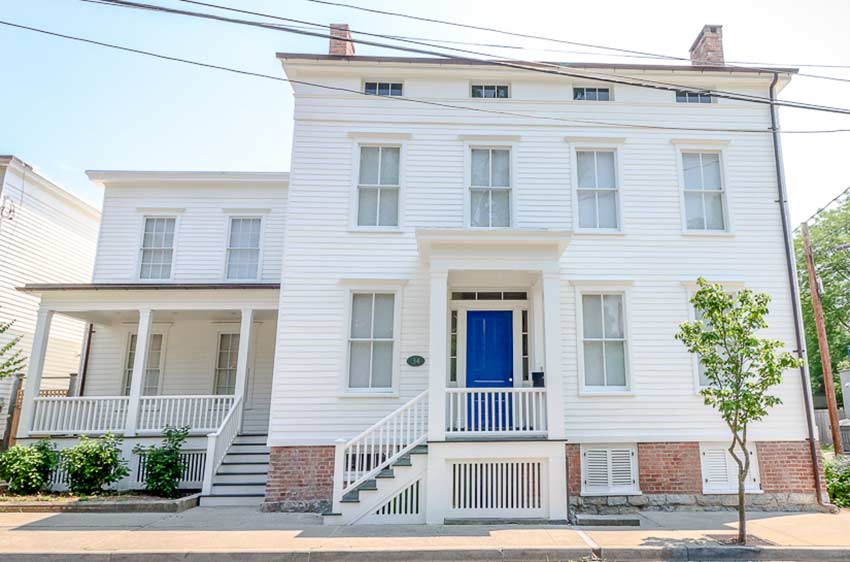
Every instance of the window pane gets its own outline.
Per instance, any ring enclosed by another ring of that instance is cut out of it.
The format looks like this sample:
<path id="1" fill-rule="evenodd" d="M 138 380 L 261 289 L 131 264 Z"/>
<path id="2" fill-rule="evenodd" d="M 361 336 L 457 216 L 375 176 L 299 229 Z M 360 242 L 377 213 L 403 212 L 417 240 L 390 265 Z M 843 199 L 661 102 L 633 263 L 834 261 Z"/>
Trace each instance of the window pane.
<path id="1" fill-rule="evenodd" d="M 489 221 L 489 190 L 473 190 L 471 193 L 471 222 L 472 226 L 481 227 L 486 227 L 490 226 Z"/>
<path id="2" fill-rule="evenodd" d="M 702 182 L 700 158 L 699 154 L 687 153 L 682 154 L 683 164 L 683 172 L 685 184 L 685 187 L 689 189 L 702 189 Z"/>
<path id="3" fill-rule="evenodd" d="M 506 227 L 510 226 L 510 194 L 508 190 L 494 190 L 492 193 L 492 217 L 491 226 L 496 227 Z"/>
<path id="4" fill-rule="evenodd" d="M 493 162 L 492 181 L 492 185 L 496 187 L 506 187 L 510 186 L 510 151 L 506 150 L 493 150 L 492 153 Z"/>
<path id="5" fill-rule="evenodd" d="M 383 82 L 378 84 L 378 95 L 385 95 L 383 96 L 389 95 L 390 89 L 389 83 L 383 83 Z"/>
<path id="6" fill-rule="evenodd" d="M 603 342 L 584 342 L 584 360 L 585 382 L 586 386 L 604 386 L 603 346 Z"/>
<path id="7" fill-rule="evenodd" d="M 602 188 L 616 188 L 616 177 L 614 161 L 614 153 L 610 151 L 601 151 L 596 153 L 597 163 L 597 187 Z"/>
<path id="8" fill-rule="evenodd" d="M 351 334 L 351 338 L 370 338 L 372 335 L 372 306 L 373 294 L 354 294 L 352 303 Z"/>
<path id="9" fill-rule="evenodd" d="M 393 342 L 374 342 L 373 347 L 372 388 L 387 388 L 391 387 L 392 373 L 392 358 Z"/>
<path id="10" fill-rule="evenodd" d="M 375 82 L 369 82 L 365 83 L 365 93 L 368 94 L 373 95 L 377 93 L 377 83 Z"/>
<path id="11" fill-rule="evenodd" d="M 624 342 L 618 342 L 606 341 L 604 345 L 605 357 L 605 363 L 607 379 L 607 386 L 625 386 L 625 363 Z"/>
<path id="12" fill-rule="evenodd" d="M 402 96 L 402 84 L 400 83 L 395 83 L 391 84 L 391 90 L 390 94 L 394 96 Z"/>
<path id="13" fill-rule="evenodd" d="M 624 338 L 623 319 L 623 300 L 622 295 L 605 295 L 603 300 L 604 312 L 604 333 L 606 338 Z"/>
<path id="14" fill-rule="evenodd" d="M 700 386 L 709 386 L 711 382 L 709 378 L 706 374 L 705 367 L 702 362 L 698 360 L 698 364 L 699 382 Z"/>
<path id="15" fill-rule="evenodd" d="M 373 337 L 378 338 L 393 338 L 394 294 L 375 294 L 374 317 L 374 332 Z"/>
<path id="16" fill-rule="evenodd" d="M 577 153 L 577 165 L 578 187 L 585 188 L 592 188 L 596 187 L 595 172 L 595 167 L 594 152 L 581 151 Z"/>
<path id="17" fill-rule="evenodd" d="M 583 88 L 574 88 L 573 91 L 574 99 L 577 100 L 584 100 L 585 98 L 585 89 Z"/>
<path id="18" fill-rule="evenodd" d="M 398 189 L 392 189 L 382 188 L 380 194 L 380 203 L 379 226 L 398 226 Z"/>
<path id="19" fill-rule="evenodd" d="M 480 98 L 483 97 L 483 87 L 479 85 L 473 85 L 472 88 L 472 97 L 476 98 Z"/>
<path id="20" fill-rule="evenodd" d="M 606 190 L 598 192 L 599 224 L 599 228 L 618 228 L 616 197 L 616 192 Z"/>
<path id="21" fill-rule="evenodd" d="M 703 212 L 703 201 L 701 193 L 685 193 L 686 220 L 687 228 L 690 229 L 705 229 L 705 224 Z"/>
<path id="22" fill-rule="evenodd" d="M 378 189 L 374 188 L 361 188 L 359 190 L 358 213 L 358 225 L 363 226 L 377 226 Z"/>
<path id="23" fill-rule="evenodd" d="M 349 386 L 352 388 L 368 388 L 370 376 L 371 342 L 350 342 L 350 357 Z"/>
<path id="24" fill-rule="evenodd" d="M 472 167 L 471 168 L 471 185 L 489 187 L 490 158 L 489 154 L 489 150 L 473 149 L 471 152 Z"/>
<path id="25" fill-rule="evenodd" d="M 362 184 L 374 185 L 378 183 L 379 147 L 361 147 L 360 160 L 359 183 Z"/>
<path id="26" fill-rule="evenodd" d="M 704 184 L 704 189 L 713 189 L 717 190 L 721 189 L 721 179 L 719 154 L 715 153 L 706 153 L 702 155 L 702 159 Z"/>
<path id="27" fill-rule="evenodd" d="M 603 338 L 602 321 L 602 297 L 599 295 L 582 295 L 583 330 L 585 338 Z"/>
<path id="28" fill-rule="evenodd" d="M 502 86 L 498 86 L 496 87 L 497 93 L 497 97 L 500 98 L 507 98 L 509 97 L 509 93 L 508 86 L 504 85 Z"/>
<path id="29" fill-rule="evenodd" d="M 722 200 L 722 193 L 706 193 L 704 196 L 704 200 L 706 216 L 706 228 L 713 230 L 724 230 L 724 222 Z"/>
<path id="30" fill-rule="evenodd" d="M 593 228 L 597 227 L 596 214 L 596 195 L 594 191 L 590 190 L 578 190 L 579 218 L 579 223 L 580 227 L 589 228 Z"/>
<path id="31" fill-rule="evenodd" d="M 400 149 L 397 147 L 385 147 L 381 149 L 381 159 L 380 182 L 383 185 L 399 185 L 399 167 Z"/>
<path id="32" fill-rule="evenodd" d="M 485 85 L 484 88 L 484 97 L 487 98 L 495 98 L 495 86 L 491 85 Z"/>
<path id="33" fill-rule="evenodd" d="M 610 99 L 610 89 L 606 88 L 600 88 L 597 93 L 597 99 L 600 101 L 609 101 Z"/>

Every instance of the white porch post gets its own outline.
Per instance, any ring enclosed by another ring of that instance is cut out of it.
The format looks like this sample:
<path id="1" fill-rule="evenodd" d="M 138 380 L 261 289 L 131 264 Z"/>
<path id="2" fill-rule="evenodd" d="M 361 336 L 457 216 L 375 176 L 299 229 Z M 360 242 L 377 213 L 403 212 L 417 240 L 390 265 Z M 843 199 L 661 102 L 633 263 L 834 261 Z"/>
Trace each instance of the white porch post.
<path id="1" fill-rule="evenodd" d="M 25 383 L 24 395 L 22 400 L 21 415 L 16 438 L 25 438 L 29 436 L 32 427 L 34 408 L 34 399 L 38 396 L 40 388 L 48 343 L 51 324 L 54 311 L 39 308 L 33 340 L 32 350 L 29 361 Z"/>
<path id="2" fill-rule="evenodd" d="M 235 386 L 235 395 L 237 399 L 243 396 L 243 403 L 246 391 L 247 373 L 248 367 L 253 328 L 253 321 L 254 311 L 249 308 L 241 309 L 241 316 L 240 333 Z"/>
<path id="3" fill-rule="evenodd" d="M 151 321 L 152 313 L 151 309 L 140 309 L 133 366 L 131 378 L 125 435 L 134 436 L 138 427 L 141 396 L 145 377 L 152 322 Z"/>
<path id="4" fill-rule="evenodd" d="M 447 344 L 448 271 L 431 272 L 430 301 L 429 380 L 429 407 L 428 440 L 441 441 L 445 439 L 446 384 Z"/>
<path id="5" fill-rule="evenodd" d="M 563 392 L 563 375 L 561 360 L 561 278 L 559 272 L 543 272 L 544 337 L 545 341 L 545 381 L 547 401 L 547 423 L 549 439 L 563 439 L 565 435 Z"/>

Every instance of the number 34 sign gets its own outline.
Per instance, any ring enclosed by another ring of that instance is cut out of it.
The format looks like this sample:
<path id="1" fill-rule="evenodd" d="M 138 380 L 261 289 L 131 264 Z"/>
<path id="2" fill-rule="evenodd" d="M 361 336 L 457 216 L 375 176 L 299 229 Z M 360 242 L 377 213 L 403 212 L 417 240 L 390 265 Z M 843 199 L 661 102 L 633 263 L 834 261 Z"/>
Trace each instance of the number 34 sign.
<path id="1" fill-rule="evenodd" d="M 421 356 L 417 355 L 409 356 L 406 361 L 409 366 L 413 367 L 417 367 L 421 366 L 425 364 L 425 358 Z"/>

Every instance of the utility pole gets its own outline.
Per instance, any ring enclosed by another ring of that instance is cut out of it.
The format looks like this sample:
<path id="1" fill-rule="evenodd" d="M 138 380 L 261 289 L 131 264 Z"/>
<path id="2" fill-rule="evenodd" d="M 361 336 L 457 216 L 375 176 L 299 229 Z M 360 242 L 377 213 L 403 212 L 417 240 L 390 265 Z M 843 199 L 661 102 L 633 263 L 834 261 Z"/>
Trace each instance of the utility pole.
<path id="1" fill-rule="evenodd" d="M 824 384 L 831 429 L 834 451 L 838 455 L 843 454 L 840 432 L 839 421 L 831 361 L 826 332 L 819 287 L 810 240 L 807 223 L 803 222 L 801 228 L 807 269 L 815 322 L 823 373 Z"/>

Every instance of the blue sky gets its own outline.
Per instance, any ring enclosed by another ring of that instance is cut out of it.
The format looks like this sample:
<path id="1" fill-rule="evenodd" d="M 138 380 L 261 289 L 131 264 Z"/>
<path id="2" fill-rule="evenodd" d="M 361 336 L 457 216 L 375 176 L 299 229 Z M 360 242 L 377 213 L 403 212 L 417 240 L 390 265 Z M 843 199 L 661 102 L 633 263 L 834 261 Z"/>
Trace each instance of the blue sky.
<path id="1" fill-rule="evenodd" d="M 192 67 L 114 51 L 0 26 L 0 50 L 3 54 L 3 78 L 0 82 L 0 154 L 14 154 L 91 204 L 99 207 L 102 193 L 84 176 L 85 169 L 288 170 L 291 148 L 292 100 L 288 84 Z M 751 2 L 714 0 L 700 3 L 643 0 L 598 2 L 463 0 L 395 1 L 367 0 L 359 5 L 579 41 L 684 56 L 703 23 L 723 24 L 726 59 L 794 63 L 850 64 L 850 40 L 844 28 L 850 17 L 850 1 L 833 0 Z M 0 0 L 3 9 L 0 19 L 74 35 L 280 76 L 282 71 L 273 54 L 278 51 L 324 53 L 328 44 L 322 39 L 66 0 Z M 845 165 L 850 147 L 850 133 L 826 135 L 785 135 L 783 140 L 793 219 L 798 222 L 850 184 L 850 172 Z M 353 29 L 433 38 L 506 43 L 569 50 L 567 46 L 542 43 L 318 5 L 304 0 L 217 0 L 232 6 L 324 23 L 348 21 Z M 850 84 L 799 77 L 783 93 L 783 98 L 850 107 Z M 850 117 L 783 109 L 782 126 L 791 129 L 850 127 Z M 615 59 L 572 53 L 490 51 L 507 56 L 572 61 Z M 803 69 L 808 72 L 850 78 L 850 70 Z M 155 3 L 189 9 L 203 9 L 172 0 L 150 0 Z M 358 46 L 358 54 L 400 54 L 371 48 Z"/>

